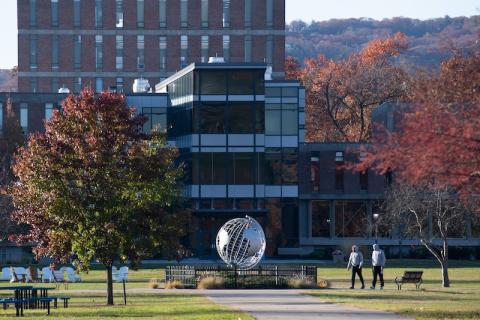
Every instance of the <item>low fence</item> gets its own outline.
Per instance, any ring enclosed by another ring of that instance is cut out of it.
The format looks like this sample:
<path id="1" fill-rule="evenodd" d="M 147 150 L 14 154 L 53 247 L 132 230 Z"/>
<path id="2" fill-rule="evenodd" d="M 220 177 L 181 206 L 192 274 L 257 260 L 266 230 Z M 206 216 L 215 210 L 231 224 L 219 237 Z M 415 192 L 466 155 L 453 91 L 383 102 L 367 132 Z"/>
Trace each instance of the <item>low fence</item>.
<path id="1" fill-rule="evenodd" d="M 216 265 L 206 266 L 200 266 L 180 265 L 178 266 L 167 266 L 165 270 L 166 274 L 166 282 L 177 280 L 181 282 L 185 287 L 195 288 L 201 279 L 207 277 L 223 277 L 226 288 L 288 288 L 288 280 L 296 278 L 305 279 L 315 282 L 317 281 L 317 266 L 295 265 L 260 265 L 252 269 L 246 270 L 238 270 L 225 266 Z"/>

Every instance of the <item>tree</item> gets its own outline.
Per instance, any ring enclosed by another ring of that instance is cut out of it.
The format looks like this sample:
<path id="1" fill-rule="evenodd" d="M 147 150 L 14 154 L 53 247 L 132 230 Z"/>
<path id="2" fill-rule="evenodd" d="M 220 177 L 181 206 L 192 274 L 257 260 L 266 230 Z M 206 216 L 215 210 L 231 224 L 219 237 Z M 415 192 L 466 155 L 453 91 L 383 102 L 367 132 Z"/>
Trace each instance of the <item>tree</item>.
<path id="1" fill-rule="evenodd" d="M 13 173 L 11 169 L 12 156 L 17 148 L 23 145 L 24 141 L 24 137 L 22 133 L 22 129 L 13 109 L 12 101 L 9 97 L 5 106 L 5 111 L 3 125 L 0 131 L 0 241 L 6 240 L 11 233 L 19 231 L 19 226 L 11 219 L 10 215 L 13 208 L 11 198 L 6 191 L 7 186 L 11 183 L 13 177 Z"/>
<path id="2" fill-rule="evenodd" d="M 177 150 L 166 145 L 165 137 L 159 134 L 143 135 L 140 129 L 146 119 L 135 114 L 135 110 L 127 107 L 123 96 L 112 93 L 102 93 L 97 96 L 90 90 L 85 90 L 78 96 L 71 95 L 64 100 L 61 112 L 57 110 L 46 124 L 46 132 L 30 135 L 27 146 L 21 149 L 15 159 L 14 170 L 17 180 L 11 189 L 16 209 L 13 216 L 19 221 L 30 226 L 29 232 L 20 236 L 18 240 L 33 241 L 36 245 L 34 251 L 37 256 L 49 256 L 64 262 L 71 257 L 75 258 L 82 268 L 87 268 L 93 258 L 105 265 L 107 273 L 107 304 L 113 305 L 112 266 L 115 260 L 125 261 L 130 260 L 135 267 L 143 258 L 162 251 L 173 255 L 179 247 L 179 239 L 185 232 L 184 226 L 188 212 L 177 207 L 180 189 L 179 183 L 182 173 L 182 167 L 176 164 Z"/>
<path id="3" fill-rule="evenodd" d="M 480 50 L 466 57 L 459 54 L 442 63 L 439 74 L 419 74 L 413 89 L 410 109 L 398 114 L 399 121 L 396 132 L 384 132 L 375 138 L 364 161 L 360 166 L 360 170 L 370 167 L 381 173 L 392 169 L 397 179 L 415 185 L 434 184 L 454 188 L 464 200 L 480 193 Z"/>
<path id="4" fill-rule="evenodd" d="M 457 198 L 455 192 L 445 187 L 428 187 L 422 186 L 414 187 L 410 185 L 396 183 L 391 186 L 386 193 L 384 205 L 385 216 L 382 219 L 383 223 L 391 227 L 396 227 L 403 237 L 409 236 L 418 239 L 422 244 L 437 260 L 440 264 L 442 273 L 442 283 L 443 287 L 449 287 L 450 283 L 448 269 L 448 261 L 449 238 L 456 233 L 464 231 L 466 221 L 473 219 L 472 214 L 473 208 L 466 205 Z"/>
<path id="5" fill-rule="evenodd" d="M 299 80 L 300 78 L 301 71 L 301 67 L 300 63 L 294 58 L 292 57 L 288 57 L 285 61 L 285 79 L 288 80 Z"/>
<path id="6" fill-rule="evenodd" d="M 408 86 L 408 78 L 405 72 L 399 67 L 395 66 L 392 59 L 396 57 L 408 47 L 406 38 L 403 34 L 397 33 L 392 38 L 371 41 L 360 53 L 350 55 L 347 59 L 337 62 L 330 60 L 321 55 L 316 59 L 306 60 L 305 65 L 300 77 L 307 90 L 306 114 L 307 141 L 325 142 L 367 142 L 371 136 L 371 111 L 386 101 L 394 101 L 405 96 Z"/>

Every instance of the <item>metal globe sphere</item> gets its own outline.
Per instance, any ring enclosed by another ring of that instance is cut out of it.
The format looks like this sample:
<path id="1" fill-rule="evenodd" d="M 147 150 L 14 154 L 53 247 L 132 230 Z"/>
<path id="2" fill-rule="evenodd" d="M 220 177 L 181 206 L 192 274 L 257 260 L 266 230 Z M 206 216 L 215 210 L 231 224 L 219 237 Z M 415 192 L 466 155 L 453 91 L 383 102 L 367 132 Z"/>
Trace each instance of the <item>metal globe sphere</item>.
<path id="1" fill-rule="evenodd" d="M 265 235 L 261 226 L 256 220 L 248 216 L 244 218 L 239 218 L 231 220 L 224 224 L 220 229 L 217 235 L 216 242 L 217 251 L 224 262 L 228 265 L 236 268 L 245 269 L 251 269 L 259 263 L 265 252 L 266 242 Z"/>

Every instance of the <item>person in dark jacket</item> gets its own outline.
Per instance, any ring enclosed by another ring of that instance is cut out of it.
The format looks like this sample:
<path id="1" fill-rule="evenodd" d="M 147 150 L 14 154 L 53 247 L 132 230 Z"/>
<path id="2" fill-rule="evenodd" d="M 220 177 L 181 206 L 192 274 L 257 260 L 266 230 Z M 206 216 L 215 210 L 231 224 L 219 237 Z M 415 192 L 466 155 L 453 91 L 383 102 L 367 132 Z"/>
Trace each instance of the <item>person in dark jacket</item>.
<path id="1" fill-rule="evenodd" d="M 377 277 L 381 278 L 380 279 L 380 289 L 384 289 L 384 283 L 383 272 L 386 261 L 386 259 L 384 251 L 380 249 L 379 245 L 374 243 L 373 247 L 372 258 L 372 264 L 373 278 L 372 285 L 369 289 L 375 289 L 377 281 Z"/>
<path id="2" fill-rule="evenodd" d="M 352 251 L 350 255 L 349 261 L 347 266 L 347 270 L 353 269 L 352 270 L 351 285 L 350 289 L 354 289 L 355 283 L 355 278 L 357 273 L 362 284 L 361 290 L 365 288 L 363 277 L 362 275 L 363 257 L 362 253 L 359 250 L 358 246 L 354 245 L 353 247 L 352 245 Z"/>

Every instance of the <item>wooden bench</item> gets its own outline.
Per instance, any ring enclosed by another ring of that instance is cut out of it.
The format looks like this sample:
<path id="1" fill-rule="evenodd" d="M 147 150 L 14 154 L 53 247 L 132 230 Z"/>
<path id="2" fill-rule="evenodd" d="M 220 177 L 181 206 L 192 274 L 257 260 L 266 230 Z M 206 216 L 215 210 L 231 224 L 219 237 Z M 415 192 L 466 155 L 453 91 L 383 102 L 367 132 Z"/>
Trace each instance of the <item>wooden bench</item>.
<path id="1" fill-rule="evenodd" d="M 397 277 L 395 278 L 395 282 L 397 285 L 397 289 L 400 290 L 402 289 L 402 285 L 406 283 L 411 283 L 415 284 L 417 290 L 419 289 L 422 282 L 422 279 L 423 271 L 405 271 L 403 276 L 401 277 Z"/>

